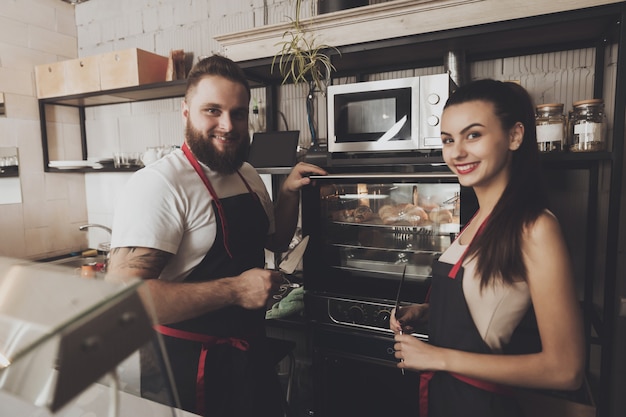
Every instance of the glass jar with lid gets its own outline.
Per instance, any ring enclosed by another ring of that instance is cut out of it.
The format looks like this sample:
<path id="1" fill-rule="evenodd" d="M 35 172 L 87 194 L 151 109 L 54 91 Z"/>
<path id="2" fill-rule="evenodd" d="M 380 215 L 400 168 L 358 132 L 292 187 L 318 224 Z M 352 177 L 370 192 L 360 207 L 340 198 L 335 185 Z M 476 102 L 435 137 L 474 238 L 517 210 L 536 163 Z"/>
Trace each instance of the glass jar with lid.
<path id="1" fill-rule="evenodd" d="M 601 99 L 591 99 L 589 100 L 584 100 L 573 103 L 573 110 L 570 129 L 571 129 L 571 142 L 570 151 L 583 152 L 601 151 L 606 149 L 606 141 L 607 121 L 604 109 L 604 101 Z"/>
<path id="2" fill-rule="evenodd" d="M 564 103 L 551 103 L 549 104 L 541 104 L 536 107 L 536 125 L 537 141 L 540 152 L 545 152 L 560 151 L 564 149 L 566 134 L 566 120 L 563 114 Z"/>

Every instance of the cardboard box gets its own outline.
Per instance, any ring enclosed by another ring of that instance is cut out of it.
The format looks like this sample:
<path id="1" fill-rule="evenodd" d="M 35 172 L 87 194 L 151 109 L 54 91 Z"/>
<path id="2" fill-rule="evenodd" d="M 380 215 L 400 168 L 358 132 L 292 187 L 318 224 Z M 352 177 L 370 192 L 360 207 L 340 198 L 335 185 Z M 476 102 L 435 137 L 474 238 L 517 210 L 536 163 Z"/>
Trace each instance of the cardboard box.
<path id="1" fill-rule="evenodd" d="M 81 58 L 64 61 L 65 67 L 65 94 L 69 95 L 97 91 L 101 90 L 100 83 L 100 69 L 99 67 L 100 55 Z"/>
<path id="2" fill-rule="evenodd" d="M 166 75 L 169 58 L 135 48 L 125 50 L 102 54 L 100 61 L 100 85 L 102 90 L 121 88 L 166 81 Z"/>
<path id="3" fill-rule="evenodd" d="M 65 73 L 65 66 L 64 62 L 56 62 L 48 64 L 35 66 L 36 87 L 37 91 L 37 98 L 44 98 L 61 96 L 66 94 Z"/>
<path id="4" fill-rule="evenodd" d="M 121 88 L 166 81 L 166 76 L 169 58 L 135 48 L 36 66 L 35 71 L 38 98 L 47 98 Z"/>

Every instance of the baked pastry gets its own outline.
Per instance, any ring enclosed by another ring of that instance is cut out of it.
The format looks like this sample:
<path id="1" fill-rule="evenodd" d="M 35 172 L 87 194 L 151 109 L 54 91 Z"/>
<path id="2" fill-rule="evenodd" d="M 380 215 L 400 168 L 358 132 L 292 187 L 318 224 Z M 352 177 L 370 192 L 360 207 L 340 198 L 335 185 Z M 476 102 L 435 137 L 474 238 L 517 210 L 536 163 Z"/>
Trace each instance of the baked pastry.
<path id="1" fill-rule="evenodd" d="M 421 225 L 428 221 L 429 219 L 428 215 L 424 209 L 418 206 L 408 203 L 401 203 L 403 204 L 391 205 L 385 205 L 380 208 L 378 212 L 379 216 L 384 224 L 407 223 L 414 226 Z"/>
<path id="2" fill-rule="evenodd" d="M 366 222 L 371 219 L 373 218 L 374 214 L 370 207 L 364 205 L 360 205 L 354 209 L 353 215 L 354 221 L 359 223 Z"/>
<path id="3" fill-rule="evenodd" d="M 431 211 L 429 216 L 430 218 L 433 222 L 442 224 L 445 223 L 452 223 L 453 221 L 453 216 L 451 212 L 449 210 L 445 209 L 437 209 L 432 211 Z"/>
<path id="4" fill-rule="evenodd" d="M 349 222 L 354 221 L 353 214 L 353 210 L 341 209 L 342 210 L 338 210 L 331 212 L 331 217 L 333 221 L 345 222 Z"/>

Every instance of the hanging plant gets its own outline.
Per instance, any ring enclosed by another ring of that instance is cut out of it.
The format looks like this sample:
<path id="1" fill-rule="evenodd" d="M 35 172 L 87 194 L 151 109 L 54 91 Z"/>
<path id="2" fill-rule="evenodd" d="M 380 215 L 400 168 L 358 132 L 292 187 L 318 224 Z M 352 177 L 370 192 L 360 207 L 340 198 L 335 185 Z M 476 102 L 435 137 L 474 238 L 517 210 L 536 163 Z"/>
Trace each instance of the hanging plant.
<path id="1" fill-rule="evenodd" d="M 302 0 L 296 0 L 296 8 L 295 19 L 292 19 L 291 27 L 283 33 L 282 41 L 275 44 L 281 47 L 280 51 L 273 57 L 271 69 L 273 73 L 276 64 L 283 79 L 282 84 L 286 83 L 290 80 L 294 83 L 312 82 L 317 90 L 324 93 L 329 82 L 331 73 L 335 69 L 326 51 L 332 49 L 339 53 L 337 48 L 324 44 L 317 44 L 315 37 L 302 26 L 300 19 L 300 11 Z"/>

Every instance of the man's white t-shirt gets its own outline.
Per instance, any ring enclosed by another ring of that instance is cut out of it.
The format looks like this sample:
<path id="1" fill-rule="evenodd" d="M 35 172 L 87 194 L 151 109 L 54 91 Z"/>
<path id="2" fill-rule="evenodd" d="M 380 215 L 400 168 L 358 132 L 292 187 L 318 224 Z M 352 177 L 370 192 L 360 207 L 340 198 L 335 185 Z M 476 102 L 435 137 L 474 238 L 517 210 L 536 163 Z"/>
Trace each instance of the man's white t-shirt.
<path id="1" fill-rule="evenodd" d="M 208 190 L 180 148 L 133 174 L 120 195 L 114 214 L 111 247 L 144 247 L 157 249 L 174 254 L 159 278 L 171 281 L 182 281 L 205 256 L 213 244 L 217 231 L 216 214 L 213 209 L 211 196 Z M 237 173 L 225 176 L 212 171 L 206 165 L 201 164 L 219 199 L 247 193 L 248 189 Z M 254 168 L 245 162 L 239 171 L 257 195 L 267 214 L 270 224 L 268 235 L 274 232 L 274 221 L 273 204 L 264 183 Z"/>

